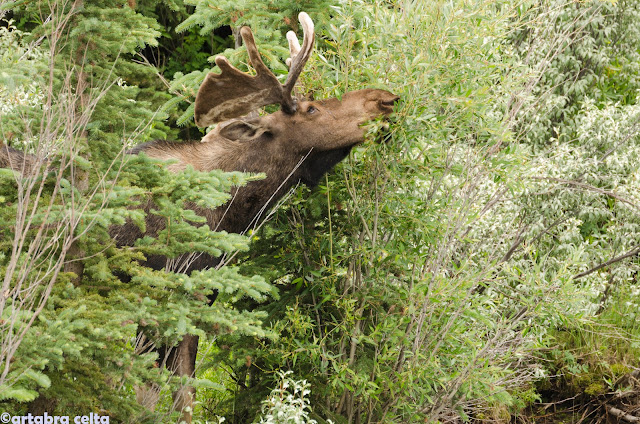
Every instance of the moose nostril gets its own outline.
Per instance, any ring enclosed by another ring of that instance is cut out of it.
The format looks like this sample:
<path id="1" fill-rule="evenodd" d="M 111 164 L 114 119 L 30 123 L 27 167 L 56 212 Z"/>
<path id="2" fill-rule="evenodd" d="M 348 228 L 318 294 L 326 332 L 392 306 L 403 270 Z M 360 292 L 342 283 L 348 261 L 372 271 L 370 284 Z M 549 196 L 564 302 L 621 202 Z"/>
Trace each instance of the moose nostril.
<path id="1" fill-rule="evenodd" d="M 381 104 L 385 106 L 393 107 L 395 103 L 396 103 L 399 101 L 400 97 L 395 97 L 394 99 L 381 101 Z"/>

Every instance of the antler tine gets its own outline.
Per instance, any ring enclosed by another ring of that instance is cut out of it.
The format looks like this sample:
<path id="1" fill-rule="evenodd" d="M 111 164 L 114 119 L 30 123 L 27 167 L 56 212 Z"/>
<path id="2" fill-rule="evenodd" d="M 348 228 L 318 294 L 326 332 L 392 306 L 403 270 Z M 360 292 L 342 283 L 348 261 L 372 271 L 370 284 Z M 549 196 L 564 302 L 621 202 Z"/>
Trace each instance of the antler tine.
<path id="1" fill-rule="evenodd" d="M 246 47 L 247 51 L 251 64 L 256 71 L 257 74 L 262 74 L 264 73 L 273 75 L 271 71 L 265 65 L 261 58 L 251 30 L 248 26 L 243 26 L 240 31 L 243 40 Z"/>
<path id="2" fill-rule="evenodd" d="M 314 23 L 306 12 L 299 13 L 299 20 L 303 29 L 303 42 L 301 48 L 296 35 L 292 32 L 287 33 L 287 37 L 289 44 L 291 58 L 287 60 L 287 64 L 290 65 L 290 70 L 286 81 L 283 88 L 285 96 L 290 96 L 297 80 L 311 54 L 315 40 Z"/>
<path id="3" fill-rule="evenodd" d="M 218 122 L 247 114 L 262 106 L 275 103 L 292 105 L 293 100 L 286 100 L 292 97 L 283 95 L 283 87 L 272 72 L 268 69 L 261 59 L 252 33 L 249 27 L 241 27 L 240 33 L 246 46 L 252 66 L 256 71 L 256 75 L 252 76 L 239 70 L 230 64 L 224 56 L 216 56 L 215 62 L 221 70 L 221 74 L 209 73 L 203 82 L 197 94 L 195 104 L 195 121 L 198 126 L 205 127 Z"/>
<path id="4" fill-rule="evenodd" d="M 292 64 L 293 59 L 298 55 L 301 49 L 298 39 L 296 35 L 293 31 L 289 31 L 286 35 L 287 41 L 288 39 L 290 53 L 290 57 L 286 59 L 286 65 L 290 68 Z"/>

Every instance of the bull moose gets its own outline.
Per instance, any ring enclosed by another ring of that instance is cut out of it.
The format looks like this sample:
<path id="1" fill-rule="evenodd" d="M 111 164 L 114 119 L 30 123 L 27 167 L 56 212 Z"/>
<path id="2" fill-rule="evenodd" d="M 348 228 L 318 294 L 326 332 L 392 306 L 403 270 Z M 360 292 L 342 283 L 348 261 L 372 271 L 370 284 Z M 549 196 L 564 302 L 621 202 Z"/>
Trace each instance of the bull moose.
<path id="1" fill-rule="evenodd" d="M 206 210 L 193 205 L 192 210 L 206 218 L 209 227 L 239 233 L 243 232 L 292 187 L 300 182 L 314 187 L 322 176 L 348 155 L 354 146 L 364 141 L 365 131 L 361 126 L 374 118 L 390 115 L 399 97 L 389 91 L 378 89 L 366 89 L 346 93 L 341 98 L 313 101 L 297 99 L 292 93 L 297 80 L 312 52 L 315 37 L 313 21 L 303 12 L 298 15 L 304 33 L 302 47 L 293 31 L 288 33 L 290 57 L 287 61 L 290 70 L 283 85 L 261 60 L 251 29 L 245 26 L 240 32 L 256 75 L 252 76 L 233 67 L 224 56 L 216 56 L 215 61 L 222 73 L 209 73 L 200 87 L 195 100 L 195 122 L 200 127 L 219 124 L 199 142 L 186 143 L 155 141 L 137 146 L 130 152 L 134 154 L 142 152 L 152 158 L 175 161 L 168 166 L 172 172 L 179 172 L 189 166 L 201 171 L 221 170 L 265 173 L 266 179 L 251 182 L 237 191 L 230 203 L 214 210 Z M 167 365 L 177 376 L 194 376 L 198 340 L 196 336 L 187 336 L 169 353 Z M 112 228 L 111 233 L 119 245 L 131 245 L 144 234 L 131 222 L 122 226 Z M 191 423 L 191 407 L 195 389 L 185 387 L 174 394 L 174 406 L 183 412 L 183 420 Z M 183 258 L 182 271 L 187 273 L 217 265 L 217 259 L 203 254 L 195 258 Z M 0 166 L 28 167 L 28 161 L 18 152 L 5 146 L 0 149 Z M 280 110 L 272 114 L 250 118 L 243 116 L 270 104 L 280 104 Z M 147 232 L 156 232 L 165 226 L 161 217 L 147 214 Z M 167 257 L 148 257 L 145 264 L 155 269 L 165 269 Z M 181 258 L 173 258 L 173 264 L 180 263 Z"/>

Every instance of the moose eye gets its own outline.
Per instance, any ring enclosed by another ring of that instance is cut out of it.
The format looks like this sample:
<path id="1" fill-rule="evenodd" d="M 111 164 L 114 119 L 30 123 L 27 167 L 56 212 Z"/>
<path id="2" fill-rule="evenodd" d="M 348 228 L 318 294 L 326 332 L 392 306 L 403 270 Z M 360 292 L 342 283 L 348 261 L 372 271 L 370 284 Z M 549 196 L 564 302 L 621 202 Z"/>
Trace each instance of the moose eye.
<path id="1" fill-rule="evenodd" d="M 306 112 L 309 114 L 312 114 L 318 111 L 314 106 L 309 106 Z"/>

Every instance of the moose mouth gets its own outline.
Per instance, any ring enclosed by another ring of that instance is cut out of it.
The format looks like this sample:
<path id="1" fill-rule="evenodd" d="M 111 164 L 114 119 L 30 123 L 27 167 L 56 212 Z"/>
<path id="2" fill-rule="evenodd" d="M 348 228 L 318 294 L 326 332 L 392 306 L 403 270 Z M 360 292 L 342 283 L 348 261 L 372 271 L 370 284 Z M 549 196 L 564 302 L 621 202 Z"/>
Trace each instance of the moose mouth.
<path id="1" fill-rule="evenodd" d="M 374 141 L 377 143 L 386 143 L 391 140 L 392 136 L 390 129 L 391 125 L 395 124 L 396 120 L 390 117 L 393 111 L 394 107 L 400 99 L 399 95 L 393 98 L 388 100 L 380 100 L 378 104 L 380 109 L 383 113 L 382 120 L 382 125 L 379 127 Z"/>
<path id="2" fill-rule="evenodd" d="M 391 125 L 395 124 L 395 120 L 391 120 L 385 119 L 385 123 L 381 126 L 376 136 L 374 141 L 379 144 L 384 143 L 388 143 L 392 138 L 392 133 L 390 129 Z"/>

